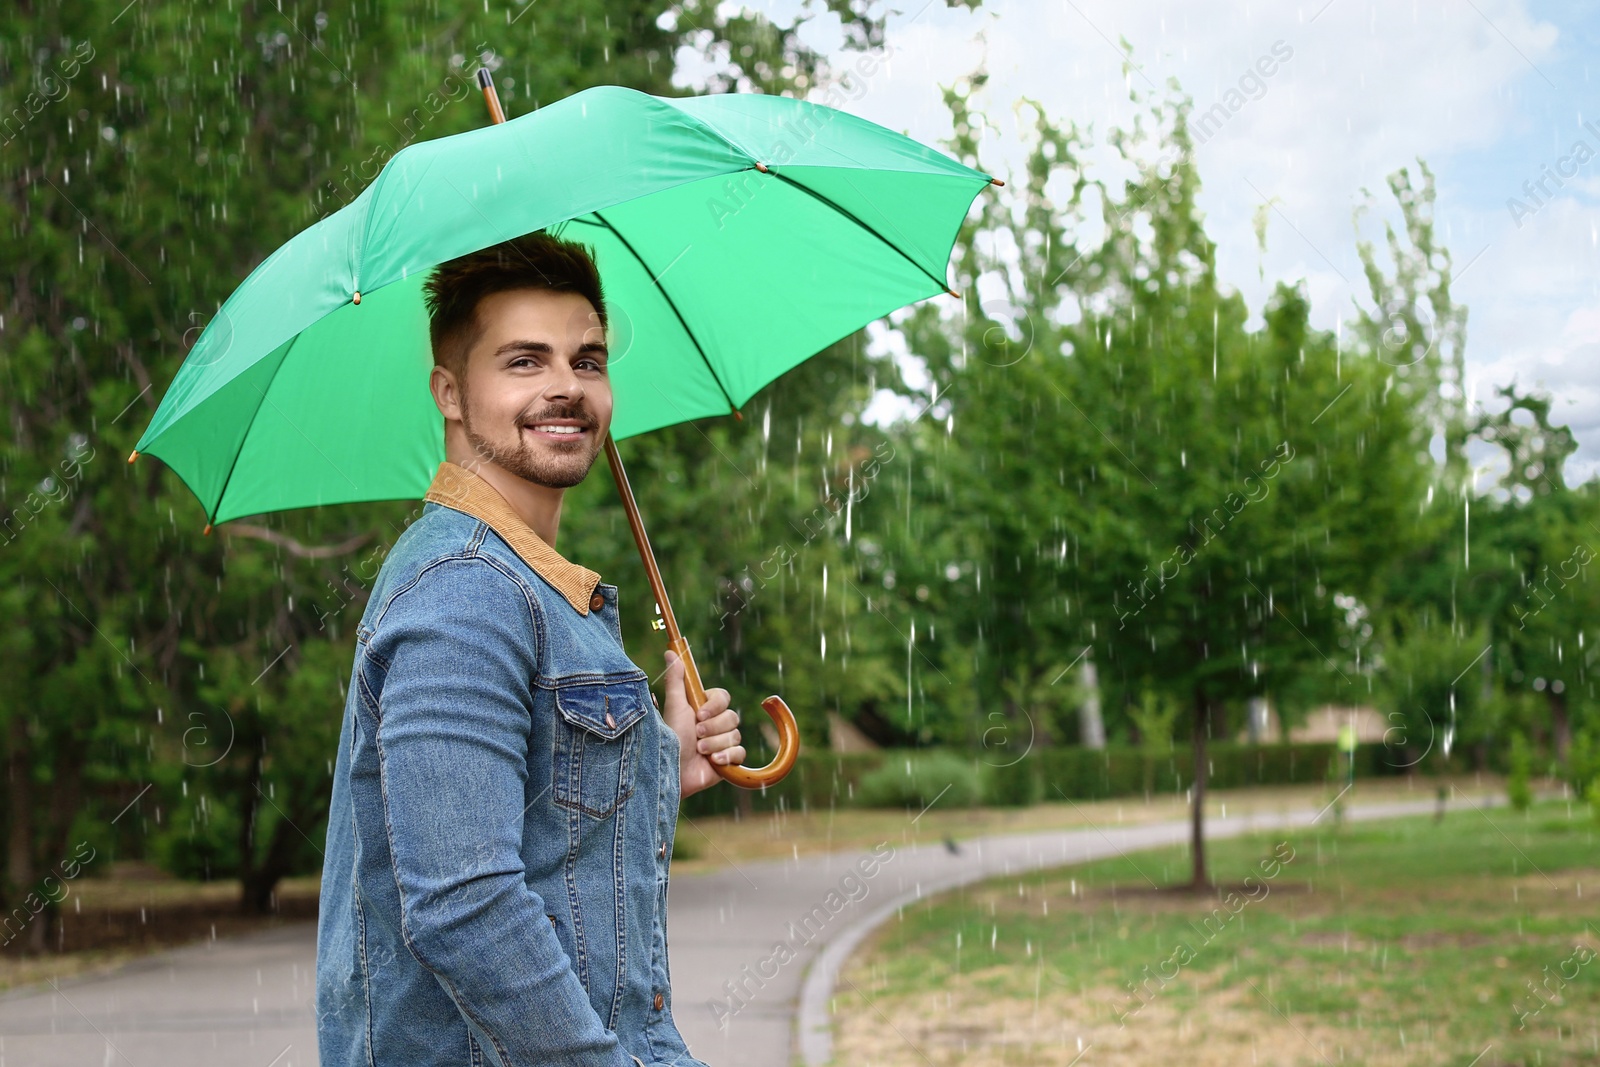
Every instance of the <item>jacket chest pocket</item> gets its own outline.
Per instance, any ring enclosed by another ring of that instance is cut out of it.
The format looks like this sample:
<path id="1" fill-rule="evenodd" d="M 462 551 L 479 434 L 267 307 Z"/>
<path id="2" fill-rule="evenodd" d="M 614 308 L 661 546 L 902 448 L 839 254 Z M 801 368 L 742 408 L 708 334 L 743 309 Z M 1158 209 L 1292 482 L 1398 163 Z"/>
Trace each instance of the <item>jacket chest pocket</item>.
<path id="1" fill-rule="evenodd" d="M 601 820 L 611 815 L 632 794 L 642 731 L 635 728 L 653 706 L 649 696 L 647 675 L 634 678 L 576 681 L 558 685 L 553 691 L 556 714 L 551 788 L 556 803 Z"/>

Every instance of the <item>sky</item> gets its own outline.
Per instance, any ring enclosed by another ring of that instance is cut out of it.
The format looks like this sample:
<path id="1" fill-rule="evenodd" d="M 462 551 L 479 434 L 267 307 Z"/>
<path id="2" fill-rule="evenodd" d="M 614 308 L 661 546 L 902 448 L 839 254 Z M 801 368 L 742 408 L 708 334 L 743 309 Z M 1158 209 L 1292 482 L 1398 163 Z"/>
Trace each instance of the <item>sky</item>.
<path id="1" fill-rule="evenodd" d="M 984 169 L 1009 181 L 1027 151 L 1016 102 L 1036 99 L 1057 123 L 1074 121 L 1098 135 L 1131 119 L 1120 39 L 1131 44 L 1140 88 L 1153 97 L 1174 76 L 1195 102 L 1190 128 L 1216 102 L 1237 106 L 1195 152 L 1208 235 L 1217 243 L 1219 276 L 1243 295 L 1256 321 L 1275 282 L 1304 283 L 1317 325 L 1331 330 L 1366 298 L 1353 213 L 1370 199 L 1373 206 L 1359 235 L 1382 243 L 1382 223 L 1400 218 L 1385 181 L 1393 171 L 1425 161 L 1437 179 L 1436 232 L 1453 257 L 1455 299 L 1468 307 L 1466 352 L 1469 398 L 1489 412 L 1504 407 L 1493 390 L 1512 381 L 1554 397 L 1553 421 L 1570 425 L 1581 447 L 1565 468 L 1569 485 L 1600 473 L 1600 90 L 1593 68 L 1600 53 L 1600 6 L 1569 0 L 1398 0 L 1381 4 L 1341 0 L 1270 4 L 1216 0 L 1148 0 L 1138 5 L 1100 0 L 988 0 L 976 11 L 935 0 L 892 0 L 885 30 L 893 55 L 841 108 L 941 149 L 952 134 L 940 89 L 981 68 L 990 79 L 971 99 L 1001 129 L 984 148 Z M 853 62 L 835 17 L 814 6 L 800 36 L 838 67 Z M 803 10 L 795 0 L 745 0 L 743 6 L 787 25 Z M 679 84 L 695 86 L 714 57 L 680 54 Z M 1260 252 L 1251 220 L 1268 203 L 1267 251 Z M 1486 462 L 1479 488 L 1494 478 L 1493 453 L 1474 453 Z"/>

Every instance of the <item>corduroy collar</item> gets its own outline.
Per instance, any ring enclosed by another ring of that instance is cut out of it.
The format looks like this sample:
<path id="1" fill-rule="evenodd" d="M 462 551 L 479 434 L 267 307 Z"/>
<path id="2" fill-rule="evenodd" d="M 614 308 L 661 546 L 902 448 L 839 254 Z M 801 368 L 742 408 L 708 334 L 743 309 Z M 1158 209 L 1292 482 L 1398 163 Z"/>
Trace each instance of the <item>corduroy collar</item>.
<path id="1" fill-rule="evenodd" d="M 490 483 L 470 470 L 449 461 L 442 461 L 424 499 L 476 517 L 495 531 L 527 565 L 559 591 L 579 614 L 588 615 L 596 586 L 600 581 L 600 574 L 567 560 L 533 531 Z"/>

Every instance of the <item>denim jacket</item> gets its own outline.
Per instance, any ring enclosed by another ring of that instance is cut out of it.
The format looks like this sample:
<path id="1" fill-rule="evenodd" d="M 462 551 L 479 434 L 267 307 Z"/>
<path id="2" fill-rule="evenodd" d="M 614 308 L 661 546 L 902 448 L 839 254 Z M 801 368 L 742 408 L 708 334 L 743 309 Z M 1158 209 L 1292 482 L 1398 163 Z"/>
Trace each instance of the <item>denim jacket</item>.
<path id="1" fill-rule="evenodd" d="M 417 518 L 388 553 L 360 622 L 332 788 L 319 916 L 316 999 L 322 1067 L 649 1065 L 705 1066 L 689 1054 L 672 1018 L 666 934 L 668 872 L 679 798 L 679 741 L 657 713 L 646 674 L 623 652 L 615 589 L 538 538 L 490 484 L 457 464 L 442 463 Z"/>

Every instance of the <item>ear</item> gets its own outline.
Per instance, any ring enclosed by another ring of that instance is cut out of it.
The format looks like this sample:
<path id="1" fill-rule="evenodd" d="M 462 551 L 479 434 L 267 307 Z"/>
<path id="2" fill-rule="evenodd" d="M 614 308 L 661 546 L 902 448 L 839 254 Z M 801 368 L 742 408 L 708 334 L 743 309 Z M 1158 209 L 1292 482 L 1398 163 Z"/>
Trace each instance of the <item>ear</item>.
<path id="1" fill-rule="evenodd" d="M 436 405 L 446 421 L 461 421 L 460 389 L 454 373 L 450 370 L 441 366 L 435 365 L 430 374 L 430 389 Z"/>

